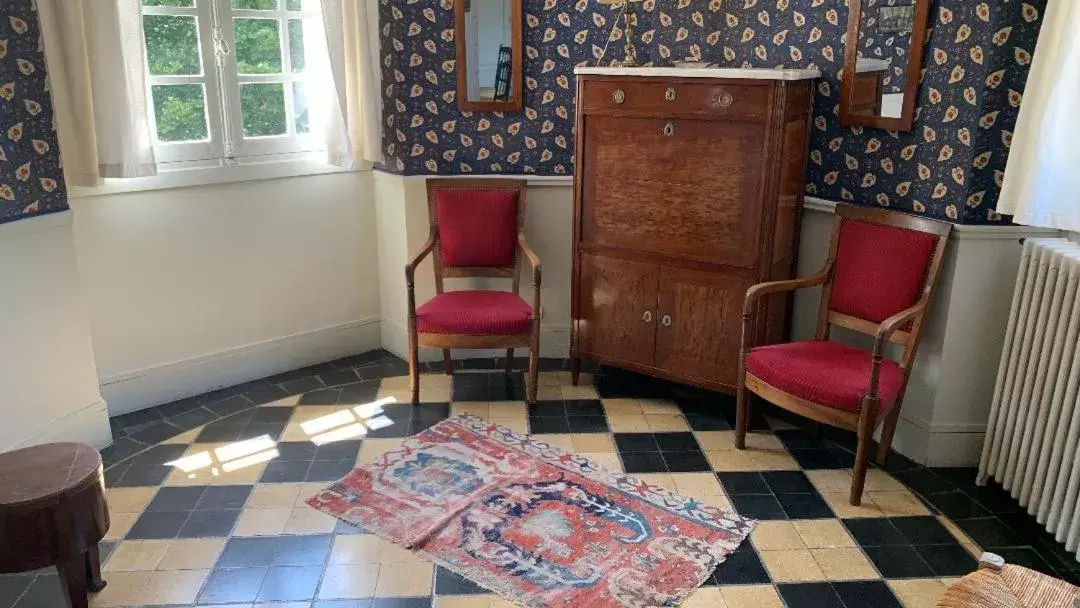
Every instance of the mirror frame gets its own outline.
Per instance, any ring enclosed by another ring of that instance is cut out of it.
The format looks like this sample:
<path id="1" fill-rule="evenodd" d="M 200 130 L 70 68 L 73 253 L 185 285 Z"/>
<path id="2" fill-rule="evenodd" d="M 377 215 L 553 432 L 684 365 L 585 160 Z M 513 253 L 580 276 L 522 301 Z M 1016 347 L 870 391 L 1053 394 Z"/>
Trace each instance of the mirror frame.
<path id="1" fill-rule="evenodd" d="M 913 127 L 915 111 L 922 79 L 923 60 L 928 29 L 931 0 L 913 0 L 915 10 L 911 35 L 911 44 L 908 55 L 907 76 L 904 91 L 904 101 L 901 117 L 869 116 L 850 112 L 854 94 L 859 46 L 859 36 L 865 0 L 850 0 L 845 59 L 842 76 L 839 118 L 842 125 L 876 128 L 892 131 L 911 131 Z"/>
<path id="2" fill-rule="evenodd" d="M 511 40 L 512 55 L 510 84 L 512 97 L 510 101 L 469 101 L 468 96 L 468 67 L 465 30 L 465 12 L 467 0 L 454 0 L 455 22 L 457 97 L 459 110 L 463 112 L 521 112 L 524 106 L 523 99 L 523 63 L 522 59 L 523 47 L 522 39 L 523 21 L 523 0 L 510 0 L 512 25 Z"/>

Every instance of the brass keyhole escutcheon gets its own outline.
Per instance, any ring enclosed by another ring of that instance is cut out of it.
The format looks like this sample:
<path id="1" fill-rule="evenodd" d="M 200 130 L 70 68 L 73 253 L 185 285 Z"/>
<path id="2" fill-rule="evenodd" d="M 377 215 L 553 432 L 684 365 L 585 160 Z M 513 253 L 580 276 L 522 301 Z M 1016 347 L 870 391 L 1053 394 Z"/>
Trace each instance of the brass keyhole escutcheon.
<path id="1" fill-rule="evenodd" d="M 612 97 L 613 102 L 617 104 L 621 104 L 625 102 L 626 96 L 625 92 L 621 89 L 618 89 L 613 92 Z"/>
<path id="2" fill-rule="evenodd" d="M 726 91 L 723 91 L 718 95 L 717 100 L 718 105 L 722 107 L 729 107 L 734 103 L 734 98 L 732 94 Z"/>
<path id="3" fill-rule="evenodd" d="M 675 131 L 675 127 L 674 123 L 669 121 L 665 125 L 662 131 L 664 135 L 669 137 L 674 135 Z"/>
<path id="4" fill-rule="evenodd" d="M 665 96 L 665 100 L 669 102 L 674 102 L 677 98 L 677 94 L 675 88 L 671 87 L 666 89 Z"/>

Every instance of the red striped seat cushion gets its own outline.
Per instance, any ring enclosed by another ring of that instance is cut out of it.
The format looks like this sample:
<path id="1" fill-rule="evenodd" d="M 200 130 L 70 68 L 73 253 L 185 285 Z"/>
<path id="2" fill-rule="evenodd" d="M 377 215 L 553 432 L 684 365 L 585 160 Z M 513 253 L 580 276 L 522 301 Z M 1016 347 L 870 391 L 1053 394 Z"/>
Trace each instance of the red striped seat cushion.
<path id="1" fill-rule="evenodd" d="M 471 335 L 502 335 L 528 333 L 531 329 L 533 315 L 530 305 L 516 294 L 510 292 L 477 290 L 473 291 L 453 291 L 437 295 L 416 310 L 418 332 L 425 333 Z"/>
<path id="2" fill-rule="evenodd" d="M 862 399 L 869 386 L 872 356 L 869 352 L 832 341 L 808 341 L 766 346 L 752 349 L 746 361 L 747 372 L 778 389 L 806 400 L 843 411 L 856 412 L 860 410 Z M 882 363 L 879 377 L 878 394 L 882 404 L 887 408 L 894 402 L 903 384 L 903 373 L 898 364 L 886 358 Z"/>

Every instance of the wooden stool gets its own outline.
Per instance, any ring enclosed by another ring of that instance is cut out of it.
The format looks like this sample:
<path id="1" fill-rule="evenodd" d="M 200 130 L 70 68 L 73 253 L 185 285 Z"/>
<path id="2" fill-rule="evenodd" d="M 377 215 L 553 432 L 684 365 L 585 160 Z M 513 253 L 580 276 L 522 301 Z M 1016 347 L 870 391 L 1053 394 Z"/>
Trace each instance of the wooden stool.
<path id="1" fill-rule="evenodd" d="M 68 603 L 73 608 L 88 608 L 88 591 L 100 591 L 106 584 L 101 578 L 98 544 L 109 528 L 109 515 L 105 496 L 101 457 L 95 449 L 78 443 L 56 443 L 36 446 L 0 454 L 0 573 L 24 572 L 52 565 L 57 567 Z"/>
<path id="2" fill-rule="evenodd" d="M 1006 564 L 1000 556 L 985 552 L 980 560 L 980 570 L 963 578 L 948 589 L 936 605 L 940 608 L 1080 608 L 1080 589 L 1065 582 L 1023 567 Z"/>

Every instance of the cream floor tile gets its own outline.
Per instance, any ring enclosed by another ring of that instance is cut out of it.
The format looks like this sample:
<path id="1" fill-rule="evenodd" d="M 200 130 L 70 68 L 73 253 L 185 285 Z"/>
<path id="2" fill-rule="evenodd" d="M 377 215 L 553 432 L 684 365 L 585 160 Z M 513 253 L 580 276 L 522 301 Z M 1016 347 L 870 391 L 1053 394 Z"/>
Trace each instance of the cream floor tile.
<path id="1" fill-rule="evenodd" d="M 801 536 L 791 522 L 785 521 L 760 521 L 751 534 L 751 539 L 754 547 L 760 551 L 785 550 L 791 550 L 806 549 L 805 544 Z"/>
<path id="2" fill-rule="evenodd" d="M 286 426 L 281 436 L 280 441 L 285 442 L 305 442 L 310 441 L 312 434 L 304 430 L 300 423 L 294 422 L 290 422 Z"/>
<path id="3" fill-rule="evenodd" d="M 468 414 L 488 418 L 490 417 L 490 405 L 486 402 L 456 402 L 451 405 L 451 415 L 457 415 Z"/>
<path id="4" fill-rule="evenodd" d="M 405 548 L 392 542 L 384 541 L 380 555 L 380 561 L 383 565 L 420 564 L 431 564 L 425 558 L 418 553 Z"/>
<path id="5" fill-rule="evenodd" d="M 609 429 L 613 432 L 632 433 L 653 432 L 645 416 L 641 414 L 608 414 Z"/>
<path id="6" fill-rule="evenodd" d="M 562 398 L 567 400 L 594 399 L 598 399 L 599 395 L 593 386 L 579 386 L 565 385 L 560 387 Z"/>
<path id="7" fill-rule="evenodd" d="M 852 548 L 857 547 L 855 541 L 851 538 L 843 524 L 838 519 L 825 519 L 823 520 L 796 520 L 791 522 L 803 540 L 804 544 L 811 549 L 836 548 Z"/>
<path id="8" fill-rule="evenodd" d="M 166 479 L 163 485 L 168 486 L 187 486 L 252 485 L 257 483 L 265 467 L 265 463 L 260 463 L 232 471 L 225 471 L 216 466 L 211 469 L 187 472 L 178 469 L 173 471 Z"/>
<path id="9" fill-rule="evenodd" d="M 351 407 L 347 405 L 303 405 L 296 406 L 289 422 L 295 424 L 321 419 L 328 424 L 334 415 L 343 416 L 341 412 L 351 411 Z"/>
<path id="10" fill-rule="evenodd" d="M 769 424 L 770 428 L 777 431 L 782 430 L 796 430 L 800 428 L 796 425 L 784 420 L 766 415 L 766 420 Z"/>
<path id="11" fill-rule="evenodd" d="M 511 418 L 518 417 L 527 418 L 527 405 L 522 401 L 493 401 L 487 403 L 492 418 Z"/>
<path id="12" fill-rule="evenodd" d="M 735 431 L 698 431 L 694 433 L 697 442 L 703 451 L 730 451 L 735 450 Z"/>
<path id="13" fill-rule="evenodd" d="M 169 550 L 172 540 L 127 540 L 120 543 L 113 552 L 103 567 L 103 571 L 110 572 L 150 571 L 156 569 Z"/>
<path id="14" fill-rule="evenodd" d="M 445 374 L 421 374 L 419 381 L 421 390 L 428 388 L 433 389 L 450 389 L 453 377 Z M 408 375 L 385 378 L 380 381 L 380 389 L 408 391 L 406 390 L 411 390 L 411 380 Z"/>
<path id="15" fill-rule="evenodd" d="M 494 417 L 488 418 L 491 422 L 507 428 L 517 433 L 526 434 L 529 432 L 527 419 L 524 415 L 516 417 Z"/>
<path id="16" fill-rule="evenodd" d="M 757 451 L 782 452 L 786 453 L 786 449 L 776 435 L 771 433 L 755 432 L 748 432 L 746 436 L 746 444 L 748 450 Z"/>
<path id="17" fill-rule="evenodd" d="M 825 576 L 810 551 L 805 550 L 798 550 L 759 551 L 759 557 L 775 583 L 810 582 L 825 581 Z"/>
<path id="18" fill-rule="evenodd" d="M 915 496 L 907 490 L 900 491 L 880 492 L 866 492 L 863 500 L 872 500 L 886 516 L 892 517 L 909 516 L 925 516 L 931 514 L 926 506 Z"/>
<path id="19" fill-rule="evenodd" d="M 210 570 L 206 569 L 188 570 L 158 571 L 153 574 L 143 590 L 144 595 L 140 602 L 147 604 L 154 605 L 190 604 L 194 602 L 199 591 L 209 574 Z"/>
<path id="20" fill-rule="evenodd" d="M 548 444 L 568 452 L 573 452 L 573 447 L 571 441 L 571 435 L 567 434 L 543 434 L 539 435 L 536 435 L 535 438 Z"/>
<path id="21" fill-rule="evenodd" d="M 125 513 L 141 513 L 156 493 L 159 488 L 137 487 L 135 488 L 111 488 L 106 490 L 107 502 L 110 514 Z"/>
<path id="22" fill-rule="evenodd" d="M 448 387 L 425 387 L 421 384 L 419 399 L 421 403 L 445 403 L 451 401 L 451 389 Z M 377 400 L 386 399 L 394 399 L 396 403 L 412 403 L 411 391 L 409 388 L 393 389 L 388 389 L 380 387 L 376 397 Z"/>
<path id="23" fill-rule="evenodd" d="M 556 401 L 564 399 L 563 388 L 556 385 L 546 385 L 542 384 L 537 387 L 537 399 L 540 401 Z"/>
<path id="24" fill-rule="evenodd" d="M 605 453 L 615 452 L 616 448 L 610 433 L 576 433 L 571 435 L 571 445 L 574 452 Z"/>
<path id="25" fill-rule="evenodd" d="M 290 507 L 263 509 L 247 508 L 243 510 L 232 534 L 236 537 L 267 536 L 274 536 L 284 534 L 293 511 Z"/>
<path id="26" fill-rule="evenodd" d="M 871 492 L 881 492 L 906 491 L 907 489 L 903 484 L 881 469 L 868 469 L 865 484 L 865 490 Z"/>
<path id="27" fill-rule="evenodd" d="M 206 538 L 204 539 L 179 539 L 173 540 L 165 556 L 158 564 L 157 570 L 189 570 L 212 569 L 227 540 L 220 538 Z"/>
<path id="28" fill-rule="evenodd" d="M 326 567 L 317 597 L 324 600 L 369 598 L 375 595 L 380 572 L 380 566 L 375 564 L 361 564 L 357 565 L 331 565 Z"/>
<path id="29" fill-rule="evenodd" d="M 324 534 L 332 532 L 336 526 L 336 519 L 312 508 L 304 506 L 292 510 L 285 526 L 284 534 Z"/>
<path id="30" fill-rule="evenodd" d="M 596 453 L 580 452 L 579 455 L 589 460 L 593 463 L 597 465 L 613 471 L 623 472 L 622 464 L 617 453 L 608 452 L 602 453 Z"/>
<path id="31" fill-rule="evenodd" d="M 645 414 L 645 418 L 651 432 L 687 432 L 691 431 L 690 427 L 683 416 L 671 414 L 661 414 L 655 415 Z"/>
<path id="32" fill-rule="evenodd" d="M 761 471 L 776 471 L 780 470 L 795 471 L 801 470 L 801 468 L 795 459 L 785 450 L 747 449 L 745 452 L 749 457 L 753 465 L 754 470 Z"/>
<path id="33" fill-rule="evenodd" d="M 727 450 L 725 451 L 706 451 L 705 454 L 713 470 L 717 472 L 737 472 L 750 471 L 754 470 L 754 463 L 746 451 L 734 450 Z"/>
<path id="34" fill-rule="evenodd" d="M 502 598 L 495 596 L 491 603 L 490 608 L 520 608 L 515 604 Z"/>
<path id="35" fill-rule="evenodd" d="M 948 589 L 943 582 L 937 579 L 911 579 L 907 580 L 892 580 L 886 581 L 905 608 L 935 608 L 942 595 Z"/>
<path id="36" fill-rule="evenodd" d="M 293 505 L 296 508 L 307 507 L 307 500 L 322 492 L 330 485 L 328 482 L 307 482 L 299 484 L 299 489 L 296 500 Z"/>
<path id="37" fill-rule="evenodd" d="M 707 497 L 727 497 L 715 474 L 711 473 L 674 473 L 672 476 L 678 493 L 684 496 L 701 500 Z"/>
<path id="38" fill-rule="evenodd" d="M 247 508 L 264 509 L 293 507 L 299 495 L 301 484 L 297 483 L 289 483 L 287 484 L 262 484 L 255 486 L 247 503 Z"/>
<path id="39" fill-rule="evenodd" d="M 110 513 L 110 527 L 103 540 L 119 540 L 125 536 L 135 522 L 139 515 L 138 513 L 128 513 L 119 512 L 115 513 Z"/>
<path id="40" fill-rule="evenodd" d="M 849 501 L 849 493 L 846 491 L 842 492 L 821 492 L 822 496 L 832 509 L 837 517 L 845 519 L 850 518 L 883 517 L 881 509 L 871 500 L 867 497 L 864 497 L 860 506 L 852 506 Z"/>
<path id="41" fill-rule="evenodd" d="M 720 589 L 715 587 L 702 587 L 693 592 L 680 606 L 683 608 L 725 608 L 727 607 Z"/>
<path id="42" fill-rule="evenodd" d="M 493 596 L 489 595 L 463 595 L 461 596 L 436 596 L 433 604 L 433 608 L 492 608 Z"/>
<path id="43" fill-rule="evenodd" d="M 329 563 L 334 564 L 380 564 L 387 542 L 377 536 L 369 534 L 362 535 L 341 535 L 335 537 L 331 551 Z"/>
<path id="44" fill-rule="evenodd" d="M 113 572 L 107 577 L 108 584 L 102 591 L 90 595 L 90 605 L 95 608 L 109 608 L 123 606 L 142 605 L 146 589 L 149 584 L 154 573 L 153 571 L 142 571 L 140 572 Z"/>
<path id="45" fill-rule="evenodd" d="M 774 588 L 769 585 L 749 585 L 745 586 L 729 586 L 721 587 L 721 593 L 726 603 L 729 608 L 783 608 L 783 603 Z"/>
<path id="46" fill-rule="evenodd" d="M 370 463 L 377 457 L 389 451 L 399 448 L 404 439 L 367 439 L 363 440 L 357 459 L 357 464 L 366 464 Z"/>
<path id="47" fill-rule="evenodd" d="M 859 548 L 823 548 L 810 550 L 828 581 L 846 581 L 879 579 L 879 575 L 874 567 Z"/>
<path id="48" fill-rule="evenodd" d="M 608 416 L 639 416 L 644 415 L 641 402 L 637 399 L 621 398 L 614 398 L 612 399 L 602 399 L 602 406 Z"/>
<path id="49" fill-rule="evenodd" d="M 375 597 L 413 597 L 430 595 L 432 590 L 433 565 L 427 562 L 419 564 L 414 563 L 404 564 L 395 564 L 391 566 L 381 566 L 375 593 Z"/>
<path id="50" fill-rule="evenodd" d="M 201 425 L 200 427 L 178 434 L 162 442 L 164 444 L 183 444 L 185 445 L 194 442 L 203 429 Z"/>
<path id="51" fill-rule="evenodd" d="M 671 491 L 677 492 L 675 481 L 670 473 L 639 473 L 634 475 L 635 478 L 651 485 L 658 486 Z"/>
<path id="52" fill-rule="evenodd" d="M 836 469 L 826 469 L 824 470 L 806 470 L 805 474 L 818 491 L 822 493 L 840 493 L 849 491 L 852 483 L 852 478 L 850 470 Z"/>
<path id="53" fill-rule="evenodd" d="M 288 396 L 269 403 L 263 404 L 259 407 L 275 407 L 296 406 L 299 402 L 302 395 L 297 394 Z"/>
<path id="54" fill-rule="evenodd" d="M 647 415 L 682 415 L 682 411 L 674 401 L 669 399 L 638 399 L 643 413 Z"/>

